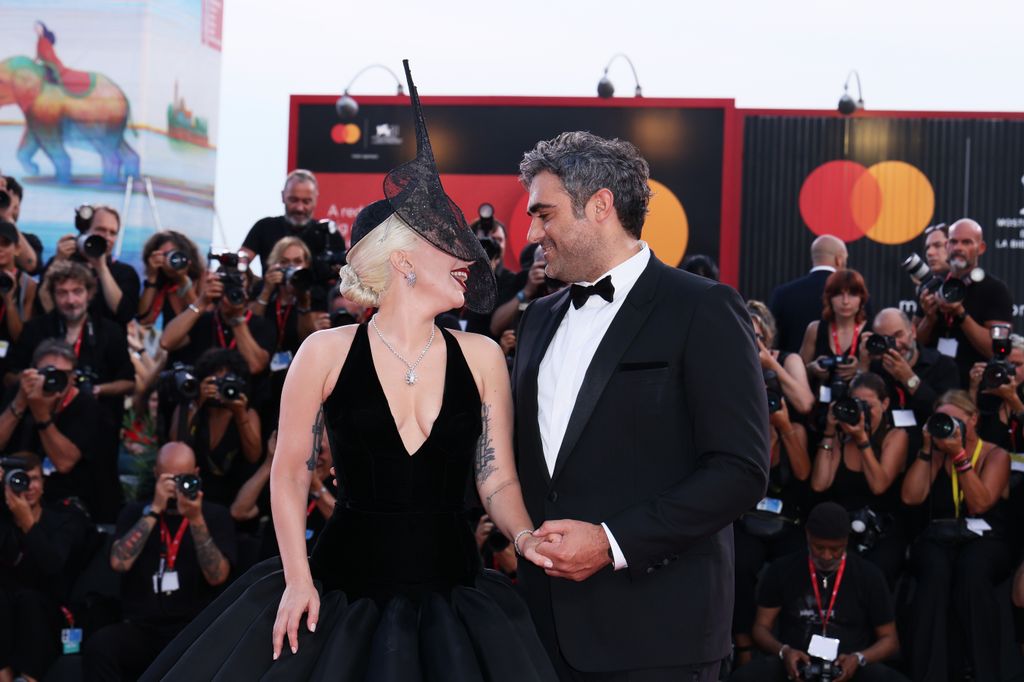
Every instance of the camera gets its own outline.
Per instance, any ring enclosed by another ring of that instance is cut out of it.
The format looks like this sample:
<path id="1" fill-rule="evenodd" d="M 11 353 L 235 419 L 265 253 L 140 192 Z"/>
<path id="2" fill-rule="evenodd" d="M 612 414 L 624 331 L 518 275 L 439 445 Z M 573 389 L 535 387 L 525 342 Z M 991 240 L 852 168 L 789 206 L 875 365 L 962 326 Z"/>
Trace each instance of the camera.
<path id="1" fill-rule="evenodd" d="M 833 401 L 832 410 L 833 415 L 838 422 L 853 426 L 858 424 L 862 415 L 864 416 L 865 430 L 869 433 L 871 429 L 870 424 L 871 418 L 870 407 L 866 401 L 852 396 L 847 395 Z"/>
<path id="2" fill-rule="evenodd" d="M 246 391 L 246 380 L 233 373 L 229 372 L 223 376 L 214 378 L 214 382 L 218 390 L 218 395 L 222 401 L 227 402 L 238 400 Z"/>
<path id="3" fill-rule="evenodd" d="M 963 301 L 966 295 L 966 284 L 960 279 L 951 277 L 944 279 L 934 274 L 924 260 L 917 253 L 913 253 L 901 263 L 902 269 L 908 273 L 913 281 L 917 286 L 918 297 L 924 293 L 934 293 L 946 303 L 955 304 Z"/>
<path id="4" fill-rule="evenodd" d="M 6 273 L 0 272 L 0 295 L 5 296 L 13 290 L 15 286 L 15 280 Z"/>
<path id="5" fill-rule="evenodd" d="M 823 659 L 812 657 L 809 663 L 799 663 L 797 667 L 799 678 L 806 682 L 831 682 L 842 675 L 842 669 L 833 662 L 827 661 Z"/>
<path id="6" fill-rule="evenodd" d="M 1012 349 L 1010 338 L 1011 328 L 1007 325 L 994 325 L 990 331 L 992 341 L 993 357 L 988 360 L 982 376 L 980 387 L 984 390 L 992 389 L 1012 383 L 1016 370 L 1015 366 L 1007 359 Z"/>
<path id="7" fill-rule="evenodd" d="M 187 269 L 190 263 L 190 258 L 184 251 L 171 251 L 166 255 L 165 259 L 168 265 L 173 269 L 179 271 Z"/>
<path id="8" fill-rule="evenodd" d="M 93 206 L 86 204 L 75 207 L 74 223 L 76 230 L 80 233 L 84 233 L 89 230 L 95 210 Z"/>
<path id="9" fill-rule="evenodd" d="M 3 468 L 4 472 L 2 483 L 14 493 L 21 493 L 29 489 L 30 481 L 26 470 L 27 462 L 19 457 L 0 457 L 0 468 Z"/>
<path id="10" fill-rule="evenodd" d="M 822 369 L 831 373 L 840 366 L 849 364 L 854 361 L 851 356 L 843 355 L 833 355 L 831 356 L 825 356 L 819 359 L 818 364 Z"/>
<path id="11" fill-rule="evenodd" d="M 300 236 L 314 254 L 312 268 L 314 282 L 328 286 L 336 281 L 340 267 L 346 264 L 346 253 L 344 240 L 333 220 L 318 220 L 304 228 Z"/>
<path id="12" fill-rule="evenodd" d="M 478 239 L 487 257 L 488 261 L 492 261 L 495 259 L 500 257 L 501 253 L 500 247 L 498 245 L 491 237 L 479 237 Z"/>
<path id="13" fill-rule="evenodd" d="M 850 524 L 852 539 L 859 552 L 865 552 L 875 547 L 884 530 L 882 520 L 870 507 L 865 507 L 850 513 Z"/>
<path id="14" fill-rule="evenodd" d="M 296 267 L 284 268 L 284 281 L 296 291 L 301 292 L 309 291 L 312 287 L 314 283 L 314 273 L 310 268 Z"/>
<path id="15" fill-rule="evenodd" d="M 936 439 L 946 439 L 952 437 L 959 431 L 962 440 L 966 442 L 966 431 L 964 422 L 957 418 L 944 413 L 937 412 L 931 415 L 926 422 L 924 427 L 926 432 Z"/>
<path id="16" fill-rule="evenodd" d="M 478 215 L 477 228 L 481 234 L 489 235 L 493 231 L 495 222 L 493 205 L 485 202 L 480 205 L 478 209 Z"/>
<path id="17" fill-rule="evenodd" d="M 39 374 L 43 377 L 43 392 L 47 394 L 54 394 L 59 393 L 65 390 L 69 383 L 68 371 L 56 368 L 50 364 L 38 370 Z"/>
<path id="18" fill-rule="evenodd" d="M 358 322 L 354 316 L 344 308 L 339 308 L 330 314 L 330 324 L 332 328 L 348 325 L 357 324 Z"/>
<path id="19" fill-rule="evenodd" d="M 179 474 L 174 476 L 176 487 L 179 493 L 190 500 L 196 500 L 202 488 L 201 480 L 196 474 Z"/>
<path id="20" fill-rule="evenodd" d="M 181 362 L 174 362 L 169 369 L 163 370 L 159 376 L 160 390 L 174 395 L 180 399 L 190 400 L 198 397 L 199 383 L 193 373 L 194 368 Z"/>
<path id="21" fill-rule="evenodd" d="M 772 370 L 764 370 L 763 373 L 767 396 L 769 413 L 779 412 L 782 408 L 783 395 L 781 385 L 777 373 Z"/>
<path id="22" fill-rule="evenodd" d="M 84 390 L 89 390 L 101 382 L 99 376 L 90 366 L 84 366 L 77 369 L 73 372 L 74 381 L 76 386 Z"/>
<path id="23" fill-rule="evenodd" d="M 94 259 L 102 257 L 106 254 L 108 245 L 106 239 L 99 235 L 91 234 L 80 234 L 76 241 L 78 252 L 84 257 L 90 259 Z"/>
<path id="24" fill-rule="evenodd" d="M 225 250 L 215 251 L 210 249 L 208 259 L 219 263 L 218 276 L 224 287 L 223 297 L 230 303 L 235 306 L 243 305 L 247 299 L 243 275 L 248 266 L 241 260 L 239 253 Z"/>
<path id="25" fill-rule="evenodd" d="M 875 333 L 868 337 L 865 341 L 865 347 L 870 355 L 874 357 L 879 357 L 883 356 L 890 350 L 897 350 L 896 342 L 894 337 Z"/>

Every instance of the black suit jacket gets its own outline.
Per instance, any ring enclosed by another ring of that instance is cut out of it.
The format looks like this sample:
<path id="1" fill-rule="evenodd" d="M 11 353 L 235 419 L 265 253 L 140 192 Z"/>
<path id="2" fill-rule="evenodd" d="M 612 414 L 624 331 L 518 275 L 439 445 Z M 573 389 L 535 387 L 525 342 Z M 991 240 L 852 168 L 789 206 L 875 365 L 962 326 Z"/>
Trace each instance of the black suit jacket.
<path id="1" fill-rule="evenodd" d="M 549 476 L 542 449 L 537 417 L 538 367 L 569 304 L 568 289 L 534 302 L 525 312 L 520 326 L 514 377 L 518 466 L 525 500 L 534 523 L 566 518 L 607 524 L 627 559 L 628 568 L 617 572 L 609 565 L 584 582 L 552 579 L 531 564 L 520 562 L 520 582 L 531 609 L 553 615 L 559 650 L 575 669 L 592 672 L 678 666 L 722 659 L 729 651 L 734 582 L 731 522 L 764 496 L 768 466 L 768 417 L 764 386 L 747 311 L 737 293 L 727 286 L 664 265 L 652 257 L 603 338 L 586 373 L 562 443 L 553 476 Z"/>
<path id="2" fill-rule="evenodd" d="M 809 322 L 821 319 L 823 308 L 822 297 L 826 281 L 833 272 L 825 270 L 818 270 L 779 286 L 773 291 L 769 305 L 776 322 L 777 330 L 776 346 L 781 350 L 798 353 Z"/>

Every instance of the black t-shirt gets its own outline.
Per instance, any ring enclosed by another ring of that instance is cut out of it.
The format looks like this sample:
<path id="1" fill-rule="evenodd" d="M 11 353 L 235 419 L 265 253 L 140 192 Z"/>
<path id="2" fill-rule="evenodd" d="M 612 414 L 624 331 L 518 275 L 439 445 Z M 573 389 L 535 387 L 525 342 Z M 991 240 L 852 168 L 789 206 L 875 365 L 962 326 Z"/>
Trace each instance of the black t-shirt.
<path id="1" fill-rule="evenodd" d="M 97 509 L 103 508 L 103 498 L 118 486 L 116 459 L 112 454 L 101 452 L 96 425 L 103 422 L 101 408 L 91 394 L 71 389 L 77 392 L 67 405 L 53 416 L 53 422 L 58 431 L 79 448 L 82 457 L 68 473 L 61 473 L 54 470 L 46 476 L 43 501 L 54 503 L 71 496 L 79 497 L 91 513 L 96 514 Z M 2 452 L 8 455 L 24 451 L 34 452 L 44 457 L 44 474 L 52 468 L 31 412 L 27 409 Z M 9 406 L 17 394 L 19 386 L 15 384 L 7 389 L 4 401 L 4 410 Z"/>
<path id="2" fill-rule="evenodd" d="M 298 237 L 306 226 L 294 226 L 283 216 L 266 217 L 259 220 L 251 227 L 243 242 L 243 247 L 251 250 L 259 256 L 261 265 L 265 272 L 268 267 L 268 258 L 275 244 L 281 239 L 287 236 L 294 236 Z"/>
<path id="3" fill-rule="evenodd" d="M 936 349 L 919 345 L 919 353 L 918 360 L 912 368 L 921 381 L 913 395 L 900 383 L 884 370 L 882 363 L 876 359 L 871 362 L 870 371 L 879 375 L 886 381 L 892 409 L 913 409 L 918 426 L 922 428 L 929 415 L 933 414 L 935 401 L 947 391 L 961 387 L 959 370 L 954 360 L 939 353 Z"/>
<path id="4" fill-rule="evenodd" d="M 141 280 L 136 270 L 128 264 L 108 259 L 108 265 L 112 276 L 123 294 L 116 311 L 112 311 L 108 306 L 103 293 L 103 282 L 96 274 L 97 290 L 89 304 L 89 313 L 93 316 L 101 316 L 117 322 L 123 331 L 129 321 L 136 317 L 140 298 Z M 82 264 L 93 270 L 88 262 L 76 252 L 69 259 Z M 37 296 L 35 310 L 37 314 L 41 315 L 45 312 L 41 305 L 40 300 Z M 45 276 L 45 271 L 53 262 L 52 258 L 46 265 L 40 280 Z"/>
<path id="5" fill-rule="evenodd" d="M 39 521 L 26 534 L 17 527 L 7 507 L 0 504 L 0 585 L 8 589 L 29 588 L 45 593 L 56 603 L 66 600 L 73 583 L 87 558 L 86 554 L 96 536 L 84 514 L 69 504 L 60 503 L 55 505 L 44 505 Z"/>
<path id="6" fill-rule="evenodd" d="M 197 560 L 191 530 L 187 528 L 183 535 L 175 567 L 179 580 L 180 589 L 169 594 L 155 594 L 153 590 L 153 575 L 158 571 L 163 545 L 158 521 L 131 570 L 122 574 L 121 593 L 124 617 L 131 622 L 172 628 L 186 625 L 216 596 L 218 589 L 209 585 L 203 576 Z M 217 504 L 203 502 L 203 515 L 214 543 L 232 566 L 236 566 L 237 546 L 234 526 L 227 509 Z M 122 538 L 140 518 L 146 503 L 134 502 L 125 506 L 117 521 L 116 537 Z M 174 538 L 184 518 L 174 514 L 163 514 L 170 536 Z"/>
<path id="7" fill-rule="evenodd" d="M 853 553 L 848 552 L 844 574 L 826 632 L 827 636 L 840 639 L 839 653 L 850 653 L 868 648 L 875 640 L 875 627 L 894 622 L 894 610 L 884 575 L 877 567 Z M 757 602 L 759 607 L 780 609 L 778 624 L 779 641 L 795 649 L 806 651 L 813 634 L 822 634 L 822 619 L 811 583 L 806 551 L 779 558 L 767 568 L 759 584 Z M 819 589 L 823 609 L 827 610 L 833 592 L 836 573 L 831 574 L 827 587 L 823 585 L 824 575 L 818 571 Z"/>
<path id="8" fill-rule="evenodd" d="M 78 347 L 78 369 L 90 370 L 97 375 L 99 384 L 120 380 L 134 380 L 135 373 L 129 357 L 126 336 L 122 326 L 107 318 L 90 313 L 82 330 L 81 343 Z M 18 372 L 31 366 L 31 359 L 36 347 L 44 340 L 54 338 L 64 341 L 66 337 L 66 323 L 58 311 L 54 310 L 42 316 L 34 318 L 25 324 L 21 336 L 14 346 L 7 371 Z M 121 403 L 124 398 L 117 398 Z"/>
<path id="9" fill-rule="evenodd" d="M 1013 305 L 1011 293 L 1005 283 L 989 274 L 982 281 L 970 283 L 967 287 L 966 294 L 963 304 L 966 312 L 974 321 L 983 326 L 990 321 L 999 321 L 1010 322 L 1013 318 Z M 948 318 L 940 312 L 935 327 L 935 342 L 932 346 L 937 346 L 939 337 L 953 337 L 958 343 L 955 361 L 960 371 L 960 381 L 962 386 L 969 386 L 969 372 L 974 363 L 985 361 L 985 357 L 972 346 L 958 323 Z"/>

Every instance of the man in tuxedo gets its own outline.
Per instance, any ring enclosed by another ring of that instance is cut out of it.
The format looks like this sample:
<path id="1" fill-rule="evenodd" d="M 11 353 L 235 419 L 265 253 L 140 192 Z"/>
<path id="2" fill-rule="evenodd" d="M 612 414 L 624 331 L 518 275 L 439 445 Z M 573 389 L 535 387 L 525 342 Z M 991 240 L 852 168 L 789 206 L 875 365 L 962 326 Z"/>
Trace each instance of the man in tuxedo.
<path id="1" fill-rule="evenodd" d="M 815 239 L 811 247 L 812 268 L 808 274 L 779 286 L 773 291 L 769 304 L 770 309 L 775 319 L 778 332 L 778 350 L 798 353 L 809 323 L 821 317 L 823 306 L 822 297 L 826 281 L 831 274 L 847 267 L 848 253 L 843 241 L 831 235 L 823 235 Z"/>
<path id="2" fill-rule="evenodd" d="M 518 466 L 526 504 L 534 522 L 544 522 L 535 533 L 550 540 L 540 550 L 553 561 L 547 571 L 520 562 L 520 582 L 539 632 L 563 680 L 717 680 L 719 661 L 729 653 L 733 587 L 732 521 L 763 498 L 768 466 L 767 404 L 750 320 L 740 297 L 731 288 L 662 264 L 639 238 L 649 201 L 648 165 L 631 144 L 574 131 L 538 144 L 520 163 L 521 179 L 529 191 L 530 239 L 545 250 L 548 277 L 577 284 L 531 303 L 520 324 L 514 377 Z"/>

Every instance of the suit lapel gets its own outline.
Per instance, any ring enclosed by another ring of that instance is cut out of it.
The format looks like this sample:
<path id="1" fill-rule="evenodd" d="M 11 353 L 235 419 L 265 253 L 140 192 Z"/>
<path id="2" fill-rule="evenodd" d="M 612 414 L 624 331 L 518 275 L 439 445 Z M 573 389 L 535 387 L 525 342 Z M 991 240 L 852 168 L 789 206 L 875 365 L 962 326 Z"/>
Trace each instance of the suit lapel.
<path id="1" fill-rule="evenodd" d="M 617 313 L 597 349 L 585 375 L 560 447 L 551 479 L 556 479 L 564 467 L 566 461 L 574 449 L 621 357 L 629 347 L 652 310 L 659 277 L 664 266 L 652 254 L 650 261 Z"/>
<path id="2" fill-rule="evenodd" d="M 567 311 L 570 300 L 569 289 L 565 288 L 562 292 L 556 294 L 550 310 L 543 318 L 533 345 L 530 350 L 523 376 L 523 385 L 524 415 L 528 415 L 528 421 L 525 425 L 525 435 L 530 439 L 525 451 L 538 453 L 537 462 L 543 471 L 544 479 L 550 481 L 550 476 L 543 450 L 543 442 L 540 435 L 538 417 L 538 381 L 539 367 L 549 345 Z"/>

